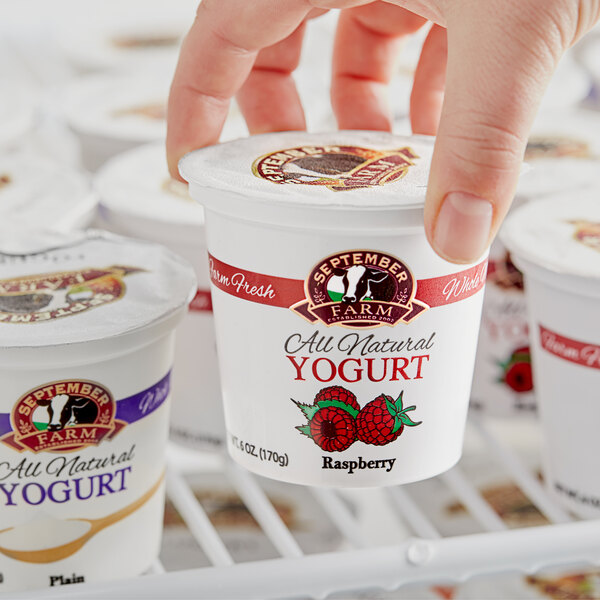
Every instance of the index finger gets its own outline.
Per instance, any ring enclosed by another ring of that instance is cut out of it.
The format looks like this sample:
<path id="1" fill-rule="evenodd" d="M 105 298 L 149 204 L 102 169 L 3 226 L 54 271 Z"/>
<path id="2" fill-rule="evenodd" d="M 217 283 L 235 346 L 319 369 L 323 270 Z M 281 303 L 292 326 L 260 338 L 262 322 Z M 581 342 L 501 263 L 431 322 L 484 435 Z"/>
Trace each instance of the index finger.
<path id="1" fill-rule="evenodd" d="M 167 116 L 167 158 L 171 175 L 180 179 L 177 168 L 178 161 L 186 152 L 217 142 L 227 115 L 230 99 L 240 88 L 248 76 L 259 50 L 274 44 L 290 35 L 313 8 L 304 0 L 203 0 L 198 9 L 196 18 L 183 44 L 171 87 Z"/>

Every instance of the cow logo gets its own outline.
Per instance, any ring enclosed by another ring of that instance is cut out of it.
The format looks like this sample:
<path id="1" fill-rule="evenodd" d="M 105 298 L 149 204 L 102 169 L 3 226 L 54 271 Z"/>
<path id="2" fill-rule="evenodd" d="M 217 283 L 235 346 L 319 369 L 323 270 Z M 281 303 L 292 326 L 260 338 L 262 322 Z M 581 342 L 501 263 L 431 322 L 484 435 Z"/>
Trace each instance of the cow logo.
<path id="1" fill-rule="evenodd" d="M 139 117 L 155 121 L 162 121 L 166 120 L 167 107 L 165 102 L 155 102 L 147 104 L 133 106 L 116 110 L 112 112 L 112 116 L 116 118 L 123 117 Z"/>
<path id="2" fill-rule="evenodd" d="M 98 445 L 104 438 L 112 439 L 127 423 L 115 419 L 116 405 L 111 392 L 99 383 L 83 380 L 65 380 L 45 384 L 27 392 L 14 405 L 11 415 L 11 423 L 13 431 L 0 438 L 2 442 L 19 451 L 29 450 L 35 453 L 42 452 L 65 452 L 77 450 L 90 445 Z"/>
<path id="3" fill-rule="evenodd" d="M 600 222 L 593 222 L 585 220 L 576 220 L 574 221 L 569 221 L 570 224 L 575 226 L 576 230 L 573 237 L 578 242 L 600 252 Z"/>
<path id="4" fill-rule="evenodd" d="M 294 184 L 324 186 L 333 191 L 340 191 L 372 187 L 381 185 L 395 181 L 405 176 L 409 168 L 418 157 L 409 147 L 391 150 L 378 150 L 353 146 L 342 146 L 326 145 L 324 146 L 304 146 L 272 152 L 259 158 L 253 163 L 252 170 L 255 176 L 279 184 Z"/>
<path id="5" fill-rule="evenodd" d="M 126 289 L 123 277 L 133 273 L 143 272 L 141 268 L 122 266 L 111 266 L 104 268 L 89 268 L 78 271 L 62 272 L 24 276 L 10 279 L 0 280 L 0 323 L 32 323 L 51 320 L 75 314 L 116 301 L 124 296 Z"/>
<path id="6" fill-rule="evenodd" d="M 525 154 L 525 160 L 530 161 L 540 159 L 570 158 L 581 159 L 586 159 L 593 158 L 588 143 L 584 141 L 560 136 L 540 136 L 530 138 L 527 144 Z"/>
<path id="7" fill-rule="evenodd" d="M 400 322 L 409 323 L 430 307 L 415 298 L 417 283 L 413 275 L 407 266 L 394 256 L 371 250 L 352 250 L 327 257 L 315 266 L 305 281 L 305 299 L 290 308 L 312 323 L 319 321 L 328 326 L 337 325 L 348 327 L 377 327 L 383 325 L 393 326 Z"/>

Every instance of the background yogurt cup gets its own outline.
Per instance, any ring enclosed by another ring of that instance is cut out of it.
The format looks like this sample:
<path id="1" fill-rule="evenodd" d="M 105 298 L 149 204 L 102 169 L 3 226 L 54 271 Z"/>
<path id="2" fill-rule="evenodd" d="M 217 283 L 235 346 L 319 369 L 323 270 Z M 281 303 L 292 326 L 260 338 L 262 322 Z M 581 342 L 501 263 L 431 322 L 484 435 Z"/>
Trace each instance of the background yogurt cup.
<path id="1" fill-rule="evenodd" d="M 167 0 L 129 0 L 122 2 L 115 0 L 89 1 L 85 3 L 72 2 L 65 7 L 58 8 L 63 12 L 56 28 L 56 42 L 68 62 L 80 72 L 106 70 L 137 71 L 142 68 L 156 68 L 157 63 L 172 66 L 176 64 L 180 42 L 193 20 L 197 4 L 196 0 L 178 0 L 174 2 Z"/>
<path id="2" fill-rule="evenodd" d="M 23 83 L 17 80 L 4 80 L 0 92 L 0 149 L 5 149 L 10 147 L 33 127 L 35 114 L 33 96 L 31 90 Z"/>
<path id="3" fill-rule="evenodd" d="M 27 228 L 52 228 L 63 231 L 87 227 L 92 221 L 95 215 L 97 204 L 97 197 L 92 191 L 88 178 L 82 173 L 31 153 L 0 154 L 0 220 L 4 222 L 9 220 L 16 225 Z"/>
<path id="4" fill-rule="evenodd" d="M 536 391 L 544 437 L 543 444 L 545 480 L 550 491 L 564 506 L 584 517 L 597 517 L 600 513 L 600 481 L 598 477 L 600 449 L 597 433 L 597 425 L 600 415 L 596 394 L 600 383 L 600 321 L 597 316 L 600 297 L 600 203 L 598 190 L 581 191 L 575 190 L 570 194 L 528 204 L 508 218 L 502 237 L 525 276 Z"/>
<path id="5" fill-rule="evenodd" d="M 406 138 L 371 132 L 342 132 L 314 135 L 295 132 L 254 137 L 194 152 L 184 158 L 179 168 L 190 184 L 191 195 L 205 205 L 210 269 L 229 448 L 232 457 L 252 471 L 272 478 L 307 484 L 353 487 L 396 484 L 429 477 L 449 468 L 460 458 L 487 261 L 460 267 L 440 259 L 429 246 L 423 228 L 423 204 L 433 143 L 429 137 Z"/>
<path id="6" fill-rule="evenodd" d="M 600 115 L 595 111 L 583 109 L 574 109 L 568 112 L 556 110 L 540 112 L 532 128 L 525 155 L 525 161 L 531 166 L 530 170 L 521 177 L 517 190 L 517 198 L 529 199 L 569 190 L 575 186 L 579 187 L 593 184 L 598 181 L 598 173 L 600 169 Z"/>
<path id="7" fill-rule="evenodd" d="M 471 407 L 487 415 L 498 417 L 511 417 L 535 414 L 536 406 L 530 356 L 527 310 L 522 272 L 514 265 L 510 252 L 497 237 L 490 248 L 488 269 L 471 395 Z M 521 200 L 515 199 L 514 206 L 522 204 Z"/>
<path id="8" fill-rule="evenodd" d="M 154 144 L 135 149 L 113 159 L 100 170 L 94 181 L 101 203 L 101 213 L 104 224 L 113 231 L 162 243 L 190 262 L 194 267 L 198 282 L 198 292 L 190 305 L 188 313 L 178 329 L 175 355 L 177 367 L 173 380 L 174 400 L 171 413 L 171 437 L 174 441 L 198 449 L 209 450 L 220 449 L 224 446 L 225 432 L 218 368 L 204 226 L 204 210 L 190 198 L 185 184 L 171 179 L 166 168 L 164 144 Z"/>
<path id="9" fill-rule="evenodd" d="M 0 416 L 0 571 L 3 575 L 3 590 L 12 591 L 59 585 L 68 579 L 89 582 L 123 578 L 144 572 L 159 553 L 164 495 L 165 446 L 167 439 L 174 329 L 195 286 L 192 268 L 162 247 L 98 232 L 67 236 L 21 231 L 13 240 L 2 231 L 0 262 L 0 375 L 3 387 Z"/>
<path id="10" fill-rule="evenodd" d="M 162 76 L 155 74 L 151 76 L 133 75 L 100 75 L 88 77 L 72 83 L 65 94 L 64 105 L 64 112 L 68 125 L 78 136 L 81 146 L 81 159 L 84 166 L 92 172 L 114 155 L 145 143 L 163 140 L 166 134 L 166 105 L 170 75 L 165 71 Z"/>
<path id="11" fill-rule="evenodd" d="M 526 304 L 522 274 L 516 267 L 506 246 L 498 238 L 493 242 L 490 252 L 490 259 L 472 391 L 472 406 L 492 416 L 509 417 L 531 414 L 535 411 L 536 405 L 531 368 Z M 540 114 L 533 128 L 525 158 L 531 167 L 520 180 L 514 204 L 515 208 L 529 200 L 548 196 L 554 193 L 585 187 L 597 183 L 600 170 L 600 115 L 589 110 L 573 109 L 565 115 L 564 111 L 547 111 Z"/>

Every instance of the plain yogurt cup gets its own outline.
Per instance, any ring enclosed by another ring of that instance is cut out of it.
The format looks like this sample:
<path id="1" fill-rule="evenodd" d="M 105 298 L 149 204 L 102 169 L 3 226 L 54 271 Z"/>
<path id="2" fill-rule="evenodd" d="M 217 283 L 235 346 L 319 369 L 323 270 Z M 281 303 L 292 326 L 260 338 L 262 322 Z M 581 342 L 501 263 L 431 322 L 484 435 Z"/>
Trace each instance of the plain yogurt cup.
<path id="1" fill-rule="evenodd" d="M 171 412 L 171 438 L 178 443 L 201 450 L 217 450 L 224 447 L 225 431 L 217 358 L 204 225 L 204 212 L 201 206 L 190 198 L 185 185 L 170 178 L 166 167 L 164 144 L 152 144 L 135 149 L 116 157 L 103 166 L 95 177 L 94 184 L 101 201 L 102 223 L 115 232 L 162 243 L 190 262 L 194 267 L 198 282 L 198 290 L 186 316 L 178 329 L 175 354 L 177 369 L 173 379 L 174 401 Z"/>
<path id="2" fill-rule="evenodd" d="M 582 517 L 598 517 L 600 513 L 600 481 L 598 477 L 600 449 L 597 427 L 600 411 L 597 400 L 597 391 L 600 385 L 600 320 L 597 315 L 600 298 L 600 198 L 598 190 L 574 190 L 568 195 L 562 194 L 550 199 L 529 203 L 508 218 L 503 231 L 503 240 L 512 253 L 516 264 L 524 272 L 529 314 L 530 333 L 537 401 L 542 425 L 544 470 L 546 485 L 558 502 Z"/>
<path id="3" fill-rule="evenodd" d="M 95 171 L 107 160 L 115 155 L 145 143 L 163 140 L 166 135 L 166 107 L 170 77 L 165 73 L 163 77 L 159 75 L 152 76 L 98 75 L 80 79 L 71 84 L 66 90 L 64 100 L 64 114 L 69 127 L 76 133 L 80 142 L 82 163 L 89 171 Z"/>
<path id="4" fill-rule="evenodd" d="M 298 132 L 264 135 L 195 151 L 182 159 L 179 170 L 190 183 L 191 196 L 205 205 L 207 241 L 229 452 L 238 463 L 263 476 L 302 484 L 355 487 L 398 484 L 430 477 L 451 467 L 460 458 L 485 278 L 486 258 L 464 267 L 449 263 L 437 256 L 426 241 L 423 224 L 423 208 L 433 140 L 425 137 L 400 137 L 385 133 L 353 131 L 312 135 Z"/>
<path id="5" fill-rule="evenodd" d="M 145 571 L 158 555 L 164 502 L 164 476 L 174 339 L 174 331 L 195 288 L 193 268 L 161 246 L 96 232 L 65 235 L 22 230 L 15 235 L 2 231 L 0 261 L 0 377 L 3 387 L 0 415 L 0 563 L 3 592 L 83 582 L 94 582 L 133 576 Z"/>
<path id="6" fill-rule="evenodd" d="M 88 177 L 80 172 L 45 158 L 29 153 L 0 154 L 0 221 L 5 222 L 9 220 L 17 225 L 28 228 L 51 228 L 63 231 L 68 231 L 89 226 L 95 216 L 97 205 L 97 197 L 92 191 Z"/>

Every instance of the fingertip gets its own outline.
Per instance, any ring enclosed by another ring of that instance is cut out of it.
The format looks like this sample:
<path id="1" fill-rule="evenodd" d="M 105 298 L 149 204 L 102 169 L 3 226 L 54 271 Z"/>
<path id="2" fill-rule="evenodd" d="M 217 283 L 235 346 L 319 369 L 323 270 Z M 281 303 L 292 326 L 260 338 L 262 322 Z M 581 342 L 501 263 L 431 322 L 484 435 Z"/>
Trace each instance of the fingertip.
<path id="1" fill-rule="evenodd" d="M 183 178 L 179 172 L 179 162 L 181 159 L 187 152 L 170 147 L 169 143 L 167 141 L 166 150 L 166 160 L 169 174 L 172 179 L 182 182 L 187 183 Z"/>
<path id="2" fill-rule="evenodd" d="M 429 221 L 427 229 L 427 236 L 435 252 L 444 259 L 451 262 L 461 264 L 473 263 L 483 256 L 488 249 L 491 239 L 494 214 L 494 206 L 489 200 L 464 192 L 449 192 L 444 198 L 434 219 Z"/>

